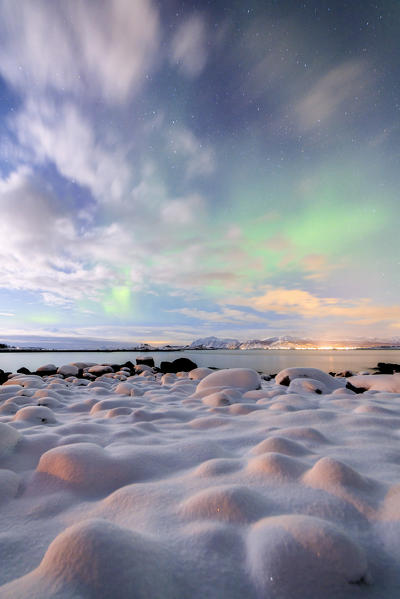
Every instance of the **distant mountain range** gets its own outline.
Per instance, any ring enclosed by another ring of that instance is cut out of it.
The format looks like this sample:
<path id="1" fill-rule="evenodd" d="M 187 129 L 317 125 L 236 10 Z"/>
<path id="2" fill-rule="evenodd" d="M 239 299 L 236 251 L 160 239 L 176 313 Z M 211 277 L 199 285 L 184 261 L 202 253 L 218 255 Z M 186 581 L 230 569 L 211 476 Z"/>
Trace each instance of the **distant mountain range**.
<path id="1" fill-rule="evenodd" d="M 191 343 L 189 349 L 239 349 L 243 350 L 254 349 L 272 350 L 283 349 L 348 349 L 361 348 L 365 349 L 380 348 L 400 348 L 400 338 L 388 340 L 370 339 L 363 339 L 319 341 L 314 339 L 306 338 L 299 338 L 287 335 L 285 336 L 278 336 L 261 339 L 254 339 L 242 342 L 236 339 L 226 338 L 221 339 L 213 336 L 198 339 Z"/>
<path id="2" fill-rule="evenodd" d="M 308 349 L 312 350 L 327 349 L 400 349 L 400 338 L 387 339 L 369 338 L 322 340 L 285 335 L 244 341 L 232 338 L 219 338 L 215 336 L 200 338 L 187 345 L 166 345 L 156 346 L 146 343 L 133 342 L 129 344 L 105 340 L 68 338 L 37 338 L 33 336 L 22 339 L 5 339 L 3 345 L 0 342 L 0 351 L 20 350 L 25 351 L 114 351 L 152 351 L 213 350 L 223 349 L 228 350 L 251 350 Z M 1 347 L 7 343 L 8 347 Z"/>

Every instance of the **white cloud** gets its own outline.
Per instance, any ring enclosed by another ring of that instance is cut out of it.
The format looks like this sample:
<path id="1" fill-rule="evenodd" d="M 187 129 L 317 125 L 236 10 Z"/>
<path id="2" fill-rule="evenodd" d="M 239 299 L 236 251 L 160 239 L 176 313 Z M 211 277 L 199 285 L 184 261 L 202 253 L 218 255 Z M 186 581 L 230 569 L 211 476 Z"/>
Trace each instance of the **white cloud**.
<path id="1" fill-rule="evenodd" d="M 215 323 L 226 323 L 243 324 L 260 322 L 266 324 L 266 319 L 264 317 L 237 309 L 224 307 L 219 311 L 210 311 L 193 308 L 185 308 L 170 310 L 170 312 L 179 313 L 191 318 L 202 320 L 206 323 L 210 322 Z"/>
<path id="2" fill-rule="evenodd" d="M 304 97 L 299 101 L 295 107 L 295 115 L 299 129 L 303 131 L 308 131 L 332 118 L 336 114 L 339 109 L 344 107 L 346 103 L 350 103 L 353 107 L 355 101 L 361 100 L 366 87 L 370 81 L 370 76 L 366 69 L 366 65 L 359 61 L 349 61 L 330 70 L 326 75 L 322 76 Z"/>
<path id="3" fill-rule="evenodd" d="M 42 292 L 44 300 L 50 303 L 68 303 L 84 298 L 98 299 L 103 289 L 118 280 L 118 275 L 108 266 L 94 263 L 91 254 L 82 254 L 81 239 L 67 206 L 56 200 L 49 189 L 45 189 L 27 170 L 21 169 L 0 182 L 0 208 L 2 216 L 0 220 L 0 237 L 7 242 L 0 245 L 0 286 L 4 288 L 25 290 Z"/>
<path id="4" fill-rule="evenodd" d="M 18 0 L 0 0 L 0 70 L 4 77 L 17 88 L 34 93 L 50 89 L 63 93 L 68 92 L 77 96 L 85 93 L 112 103 L 122 103 L 143 84 L 147 71 L 151 68 L 160 39 L 160 29 L 158 12 L 151 0 L 98 0 L 94 2 L 83 0 L 69 0 L 65 2 Z"/>
<path id="5" fill-rule="evenodd" d="M 184 225 L 188 225 L 198 220 L 200 214 L 204 208 L 204 203 L 200 195 L 194 194 L 186 198 L 173 200 L 168 201 L 162 208 L 161 213 L 163 219 L 166 225 L 170 226 L 175 224 Z"/>
<path id="6" fill-rule="evenodd" d="M 182 127 L 174 130 L 169 134 L 168 150 L 179 156 L 184 162 L 186 169 L 186 175 L 188 178 L 212 174 L 215 171 L 216 163 L 215 153 L 212 147 L 198 139 L 191 130 Z"/>
<path id="7" fill-rule="evenodd" d="M 187 76 L 194 77 L 200 74 L 206 64 L 207 58 L 207 49 L 206 28 L 204 20 L 200 15 L 195 14 L 183 22 L 179 27 L 172 40 L 171 55 L 171 62 L 178 65 L 181 71 Z"/>
<path id="8" fill-rule="evenodd" d="M 89 188 L 95 197 L 110 201 L 120 199 L 130 179 L 131 173 L 126 157 L 127 151 L 120 142 L 115 146 L 108 148 L 106 142 L 98 140 L 90 123 L 72 103 L 65 103 L 58 107 L 50 101 L 38 101 L 30 99 L 12 123 L 21 145 L 25 148 L 30 150 L 32 161 L 42 163 L 48 161 L 54 163 L 61 175 Z"/>

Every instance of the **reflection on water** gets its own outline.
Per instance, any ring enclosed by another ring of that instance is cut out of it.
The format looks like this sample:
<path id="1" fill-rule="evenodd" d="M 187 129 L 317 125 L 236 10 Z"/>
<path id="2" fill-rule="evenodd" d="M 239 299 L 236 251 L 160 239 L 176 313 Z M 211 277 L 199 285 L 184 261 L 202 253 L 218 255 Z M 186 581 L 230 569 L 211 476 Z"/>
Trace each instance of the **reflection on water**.
<path id="1" fill-rule="evenodd" d="M 50 352 L 0 353 L 0 368 L 6 371 L 14 371 L 23 366 L 33 370 L 46 363 L 52 363 L 58 366 L 72 362 L 79 361 L 86 362 L 122 364 L 129 360 L 135 363 L 136 356 L 145 355 L 154 358 L 155 365 L 159 365 L 161 361 L 171 361 L 179 357 L 187 357 L 194 361 L 198 366 L 211 366 L 219 368 L 241 367 L 252 368 L 265 373 L 276 373 L 287 367 L 315 367 L 327 372 L 332 371 L 337 372 L 347 370 L 358 371 L 374 367 L 379 362 L 400 363 L 400 350 L 320 350 L 316 351 L 308 350 L 200 350 L 196 351 L 168 352 L 149 352 L 145 354 L 141 352 Z"/>

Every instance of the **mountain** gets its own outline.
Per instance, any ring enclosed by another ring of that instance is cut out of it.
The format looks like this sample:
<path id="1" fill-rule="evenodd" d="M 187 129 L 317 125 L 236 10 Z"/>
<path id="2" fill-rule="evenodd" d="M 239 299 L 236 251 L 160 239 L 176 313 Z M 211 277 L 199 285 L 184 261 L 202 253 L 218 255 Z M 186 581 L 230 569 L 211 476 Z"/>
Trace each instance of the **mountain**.
<path id="1" fill-rule="evenodd" d="M 211 337 L 201 338 L 194 341 L 192 343 L 189 347 L 189 349 L 238 349 L 240 345 L 239 340 L 230 338 L 225 338 L 221 339 L 214 336 L 209 336 Z"/>
<path id="2" fill-rule="evenodd" d="M 308 347 L 315 346 L 315 342 L 314 342 L 309 339 L 303 339 L 297 338 L 290 336 L 277 336 L 259 340 L 255 339 L 246 341 L 240 344 L 240 349 L 293 349 L 299 347 L 307 348 Z"/>

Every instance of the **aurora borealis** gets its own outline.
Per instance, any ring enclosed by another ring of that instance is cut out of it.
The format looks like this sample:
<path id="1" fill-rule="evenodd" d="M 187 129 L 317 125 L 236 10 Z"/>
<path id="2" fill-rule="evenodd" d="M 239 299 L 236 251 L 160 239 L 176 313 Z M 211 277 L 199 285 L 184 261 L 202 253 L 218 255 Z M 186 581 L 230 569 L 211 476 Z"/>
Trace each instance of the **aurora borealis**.
<path id="1" fill-rule="evenodd" d="M 188 2 L 139 0 L 0 0 L 0 335 L 5 339 L 34 335 L 156 342 L 185 342 L 210 334 L 247 339 L 279 334 L 310 335 L 324 338 L 364 336 L 387 338 L 400 337 L 400 254 L 399 250 L 400 130 L 400 4 L 396 1 L 332 1 Z"/>

